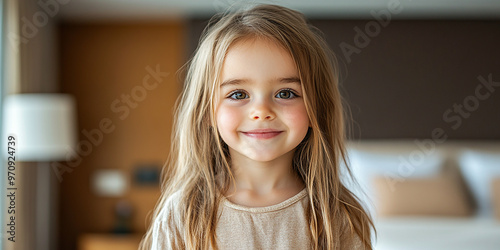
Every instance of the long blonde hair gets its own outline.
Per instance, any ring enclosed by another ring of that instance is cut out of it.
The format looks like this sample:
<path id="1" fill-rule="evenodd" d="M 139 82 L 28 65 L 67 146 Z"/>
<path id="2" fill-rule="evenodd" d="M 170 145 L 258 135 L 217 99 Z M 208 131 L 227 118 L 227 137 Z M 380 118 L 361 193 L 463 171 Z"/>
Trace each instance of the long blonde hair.
<path id="1" fill-rule="evenodd" d="M 345 137 L 343 100 L 338 91 L 338 74 L 335 58 L 319 31 L 308 23 L 304 16 L 298 12 L 278 5 L 259 5 L 250 9 L 214 16 L 205 29 L 195 54 L 189 64 L 183 91 L 177 102 L 171 152 L 170 157 L 162 172 L 162 194 L 155 208 L 151 222 L 155 221 L 165 208 L 166 201 L 174 193 L 181 190 L 183 195 L 176 207 L 183 223 L 183 231 L 177 235 L 184 240 L 177 240 L 174 249 L 217 249 L 216 230 L 220 202 L 234 179 L 231 170 L 227 146 L 220 138 L 215 121 L 216 95 L 220 82 L 220 74 L 223 62 L 230 45 L 241 39 L 252 37 L 263 37 L 270 38 L 289 52 L 296 63 L 304 91 L 304 99 L 311 126 L 308 133 L 296 150 L 292 166 L 305 183 L 308 194 L 307 220 L 312 241 L 311 249 L 345 249 L 357 238 L 365 249 L 371 249 L 371 229 L 375 229 L 372 220 L 358 200 L 341 182 L 340 166 L 342 161 L 348 165 L 345 143 Z M 152 240 L 152 226 L 150 226 L 141 243 L 140 249 L 150 249 Z"/>

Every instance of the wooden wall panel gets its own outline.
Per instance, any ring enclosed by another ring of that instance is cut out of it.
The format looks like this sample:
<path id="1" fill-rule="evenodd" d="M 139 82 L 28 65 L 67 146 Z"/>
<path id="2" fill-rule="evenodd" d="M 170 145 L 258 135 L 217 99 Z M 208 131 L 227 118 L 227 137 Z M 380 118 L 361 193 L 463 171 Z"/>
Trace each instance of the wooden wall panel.
<path id="1" fill-rule="evenodd" d="M 145 232 L 145 217 L 153 207 L 159 196 L 159 187 L 139 187 L 132 182 L 132 172 L 137 164 L 155 164 L 162 167 L 168 156 L 174 104 L 182 86 L 176 73 L 184 62 L 184 26 L 179 22 L 145 23 L 139 24 L 117 23 L 102 24 L 98 23 L 63 23 L 60 27 L 60 84 L 63 92 L 73 94 L 77 100 L 80 147 L 75 150 L 82 160 L 78 164 L 75 160 L 72 173 L 63 173 L 60 193 L 60 249 L 75 249 L 78 235 L 85 233 L 106 233 L 111 231 L 114 225 L 114 207 L 119 200 L 129 201 L 133 207 L 133 230 L 137 233 Z M 119 169 L 125 173 L 130 184 L 125 196 L 117 198 L 98 197 L 91 189 L 90 181 L 93 174 L 100 169 Z M 86 136 L 85 131 L 93 135 L 94 142 Z M 164 72 L 159 74 L 150 74 L 155 71 Z M 99 139 L 98 133 L 102 133 L 103 138 Z"/>

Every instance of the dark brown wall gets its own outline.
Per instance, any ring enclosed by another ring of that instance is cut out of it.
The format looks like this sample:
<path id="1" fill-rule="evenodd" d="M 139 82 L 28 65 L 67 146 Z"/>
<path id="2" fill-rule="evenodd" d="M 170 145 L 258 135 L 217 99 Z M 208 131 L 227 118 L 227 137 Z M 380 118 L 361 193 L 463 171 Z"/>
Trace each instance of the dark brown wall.
<path id="1" fill-rule="evenodd" d="M 343 87 L 351 109 L 355 123 L 354 137 L 365 139 L 394 138 L 429 138 L 434 128 L 442 128 L 450 139 L 500 139 L 500 91 L 493 92 L 484 100 L 479 100 L 476 109 L 473 99 L 466 104 L 469 110 L 464 107 L 464 115 L 459 115 L 453 111 L 455 104 L 464 105 L 464 100 L 469 96 L 475 96 L 476 87 L 481 84 L 477 77 L 487 78 L 491 74 L 493 81 L 500 82 L 500 49 L 498 41 L 500 40 L 500 21 L 405 21 L 399 20 L 391 22 L 375 36 L 371 37 L 365 48 L 360 48 L 360 54 L 352 54 L 350 63 L 342 51 L 341 46 L 354 45 L 355 27 L 365 30 L 368 21 L 346 21 L 318 20 L 313 23 L 324 32 L 331 47 L 337 55 L 342 67 Z M 488 90 L 482 89 L 479 94 L 486 94 Z M 442 117 L 447 113 L 447 118 Z"/>
<path id="2" fill-rule="evenodd" d="M 477 78 L 481 76 L 487 79 L 491 75 L 493 81 L 500 82 L 500 21 L 478 21 L 464 20 L 460 21 L 440 20 L 393 20 L 384 27 L 373 20 L 315 20 L 311 22 L 324 33 L 331 48 L 336 54 L 340 63 L 342 90 L 351 110 L 353 118 L 353 139 L 430 138 L 434 128 L 441 128 L 449 139 L 500 139 L 500 87 L 487 98 L 474 103 L 475 91 L 480 82 Z M 191 41 L 190 47 L 192 51 L 206 22 L 202 20 L 193 20 L 190 25 Z M 359 28 L 364 35 L 367 25 L 373 33 L 365 43 L 355 43 L 354 38 L 359 39 L 355 27 Z M 454 111 L 454 104 L 462 105 L 467 97 L 469 111 L 463 107 L 463 116 Z M 349 58 L 342 52 L 341 45 L 355 51 Z M 452 113 L 447 113 L 447 121 L 442 117 L 450 108 Z M 480 94 L 486 95 L 489 91 L 481 89 Z"/>

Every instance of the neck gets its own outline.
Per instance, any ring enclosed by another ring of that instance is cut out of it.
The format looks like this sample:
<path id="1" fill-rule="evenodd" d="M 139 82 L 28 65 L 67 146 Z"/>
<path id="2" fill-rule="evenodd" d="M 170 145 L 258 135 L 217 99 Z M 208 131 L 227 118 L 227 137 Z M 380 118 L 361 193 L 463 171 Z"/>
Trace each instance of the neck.
<path id="1" fill-rule="evenodd" d="M 237 191 L 248 191 L 259 195 L 263 195 L 282 190 L 302 188 L 304 184 L 297 173 L 293 169 L 292 163 L 294 151 L 291 151 L 284 155 L 271 161 L 263 162 L 255 161 L 239 154 L 235 152 L 231 152 L 231 166 L 235 179 Z M 233 186 L 229 189 L 233 190 Z"/>

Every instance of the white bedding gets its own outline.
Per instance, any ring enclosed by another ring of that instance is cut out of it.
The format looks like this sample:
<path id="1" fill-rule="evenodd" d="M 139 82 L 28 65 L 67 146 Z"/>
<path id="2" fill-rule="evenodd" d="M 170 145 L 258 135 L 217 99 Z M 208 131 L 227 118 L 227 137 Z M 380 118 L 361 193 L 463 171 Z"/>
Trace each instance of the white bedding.
<path id="1" fill-rule="evenodd" d="M 398 217 L 394 218 L 384 218 L 376 219 L 375 223 L 378 234 L 378 239 L 374 241 L 375 250 L 444 250 L 448 249 L 459 250 L 500 250 L 500 221 L 486 218 L 452 218 L 430 217 Z"/>

